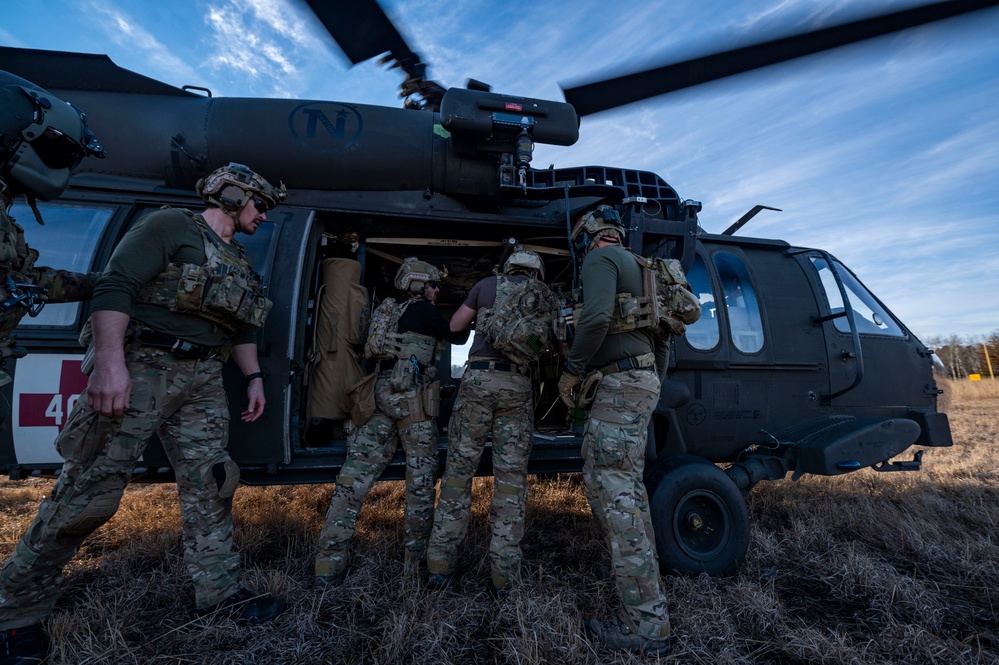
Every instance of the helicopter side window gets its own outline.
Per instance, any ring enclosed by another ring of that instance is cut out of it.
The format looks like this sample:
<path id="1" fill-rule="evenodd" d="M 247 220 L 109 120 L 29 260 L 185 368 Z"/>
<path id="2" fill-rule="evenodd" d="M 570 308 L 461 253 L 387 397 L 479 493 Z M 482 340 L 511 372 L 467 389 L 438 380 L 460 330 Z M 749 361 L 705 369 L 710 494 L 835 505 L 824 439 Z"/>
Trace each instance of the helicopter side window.
<path id="1" fill-rule="evenodd" d="M 731 338 L 734 345 L 740 352 L 748 354 L 760 351 L 763 346 L 763 329 L 758 300 L 746 266 L 736 255 L 724 252 L 720 252 L 714 255 L 714 263 L 722 285 L 725 304 L 728 315 Z"/>
<path id="2" fill-rule="evenodd" d="M 696 255 L 693 265 L 686 275 L 693 293 L 698 297 L 702 308 L 701 317 L 693 324 L 688 326 L 684 338 L 691 347 L 700 350 L 710 350 L 716 346 L 720 336 L 715 297 L 705 265 L 701 257 Z"/>
<path id="3" fill-rule="evenodd" d="M 19 221 L 24 230 L 26 243 L 32 248 L 40 251 L 38 265 L 82 273 L 89 272 L 94 264 L 94 258 L 105 229 L 115 209 L 77 205 L 39 204 L 39 209 L 45 222 L 44 226 L 37 224 L 30 208 L 24 204 L 16 204 L 11 207 L 10 214 Z M 24 317 L 18 327 L 25 328 L 50 327 L 75 328 L 81 306 L 80 302 L 47 304 L 37 317 Z"/>
<path id="4" fill-rule="evenodd" d="M 836 260 L 836 269 L 844 285 L 859 333 L 881 335 L 896 337 L 905 337 L 901 327 L 876 299 L 842 263 Z M 820 257 L 812 257 L 811 261 L 819 275 L 832 314 L 844 312 L 844 304 L 834 276 L 825 259 Z M 835 328 L 839 332 L 850 334 L 849 320 L 845 317 L 833 319 Z"/>

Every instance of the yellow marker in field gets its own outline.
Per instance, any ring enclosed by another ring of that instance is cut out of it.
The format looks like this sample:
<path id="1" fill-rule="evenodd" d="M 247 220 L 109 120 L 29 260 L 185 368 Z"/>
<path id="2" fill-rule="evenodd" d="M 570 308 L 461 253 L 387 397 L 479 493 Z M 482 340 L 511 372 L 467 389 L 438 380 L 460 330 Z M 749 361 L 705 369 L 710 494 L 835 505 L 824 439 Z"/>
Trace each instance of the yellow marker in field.
<path id="1" fill-rule="evenodd" d="M 969 380 L 974 381 L 980 381 L 981 379 L 981 375 L 979 374 L 970 374 L 969 376 Z"/>

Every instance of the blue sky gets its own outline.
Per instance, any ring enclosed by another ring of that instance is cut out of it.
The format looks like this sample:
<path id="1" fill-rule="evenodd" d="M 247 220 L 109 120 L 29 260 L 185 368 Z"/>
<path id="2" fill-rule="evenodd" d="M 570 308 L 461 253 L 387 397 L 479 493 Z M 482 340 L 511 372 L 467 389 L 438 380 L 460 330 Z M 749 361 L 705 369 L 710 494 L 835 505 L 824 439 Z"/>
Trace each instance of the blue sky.
<path id="1" fill-rule="evenodd" d="M 980 336 L 999 329 L 999 43 L 999 10 L 992 9 L 718 82 L 584 118 L 579 142 L 571 147 L 538 146 L 534 165 L 564 167 L 596 164 L 656 171 L 684 197 L 702 201 L 701 226 L 719 233 L 756 203 L 784 209 L 760 214 L 740 233 L 784 239 L 795 245 L 826 248 L 846 264 L 924 341 L 954 334 Z M 874 7 L 904 8 L 913 2 L 849 0 L 664 1 L 518 0 L 447 3 L 428 0 L 381 0 L 413 48 L 426 58 L 431 78 L 447 86 L 462 86 L 469 77 L 490 83 L 497 92 L 561 100 L 560 84 L 582 83 L 602 74 L 661 63 L 748 43 L 760 34 L 785 34 L 865 16 Z M 108 54 L 118 65 L 171 84 L 209 87 L 216 96 L 273 96 L 398 105 L 399 74 L 370 61 L 352 68 L 306 7 L 295 0 L 179 0 L 155 3 L 144 0 L 6 0 L 0 38 L 3 45 Z"/>

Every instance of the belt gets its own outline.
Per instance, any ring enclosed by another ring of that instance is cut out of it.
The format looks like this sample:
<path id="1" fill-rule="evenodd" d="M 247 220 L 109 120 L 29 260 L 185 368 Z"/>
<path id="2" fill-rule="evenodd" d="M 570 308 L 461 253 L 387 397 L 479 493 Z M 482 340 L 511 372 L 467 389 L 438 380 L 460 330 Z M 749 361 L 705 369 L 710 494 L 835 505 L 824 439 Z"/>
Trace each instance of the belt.
<path id="1" fill-rule="evenodd" d="M 220 346 L 206 346 L 194 344 L 171 335 L 147 328 L 143 328 L 137 333 L 135 338 L 139 345 L 170 350 L 175 358 L 182 360 L 187 359 L 193 359 L 206 360 L 215 358 L 219 354 Z"/>
<path id="2" fill-rule="evenodd" d="M 598 371 L 602 374 L 606 375 L 634 369 L 654 369 L 655 363 L 655 357 L 654 353 L 647 353 L 639 356 L 629 356 L 599 368 Z"/>
<path id="3" fill-rule="evenodd" d="M 511 363 L 498 361 L 472 361 L 467 364 L 467 369 L 478 370 L 491 370 L 505 372 L 519 372 L 518 368 Z"/>

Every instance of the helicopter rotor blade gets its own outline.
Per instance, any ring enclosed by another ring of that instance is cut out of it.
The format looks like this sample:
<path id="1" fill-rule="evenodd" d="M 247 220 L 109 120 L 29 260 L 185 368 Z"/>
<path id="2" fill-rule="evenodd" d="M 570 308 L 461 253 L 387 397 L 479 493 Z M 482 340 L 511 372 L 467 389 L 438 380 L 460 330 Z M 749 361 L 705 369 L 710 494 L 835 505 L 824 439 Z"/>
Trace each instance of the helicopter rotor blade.
<path id="1" fill-rule="evenodd" d="M 412 95 L 420 95 L 423 101 L 416 105 L 422 108 L 437 110 L 445 88 L 426 78 L 426 66 L 419 55 L 410 47 L 376 0 L 304 0 L 343 51 L 352 64 L 358 64 L 377 56 L 388 53 L 381 61 L 398 67 L 405 73 L 406 79 L 401 88 L 402 96 L 408 98 Z"/>
<path id="2" fill-rule="evenodd" d="M 401 57 L 415 56 L 401 35 L 375 0 L 352 0 L 348 3 L 335 0 L 304 0 L 343 51 L 352 64 L 358 64 L 384 53 L 390 52 Z"/>
<path id="3" fill-rule="evenodd" d="M 580 116 L 589 115 L 689 87 L 827 50 L 998 5 L 999 0 L 947 0 L 743 47 L 644 71 L 563 89 L 566 101 L 572 105 Z"/>

